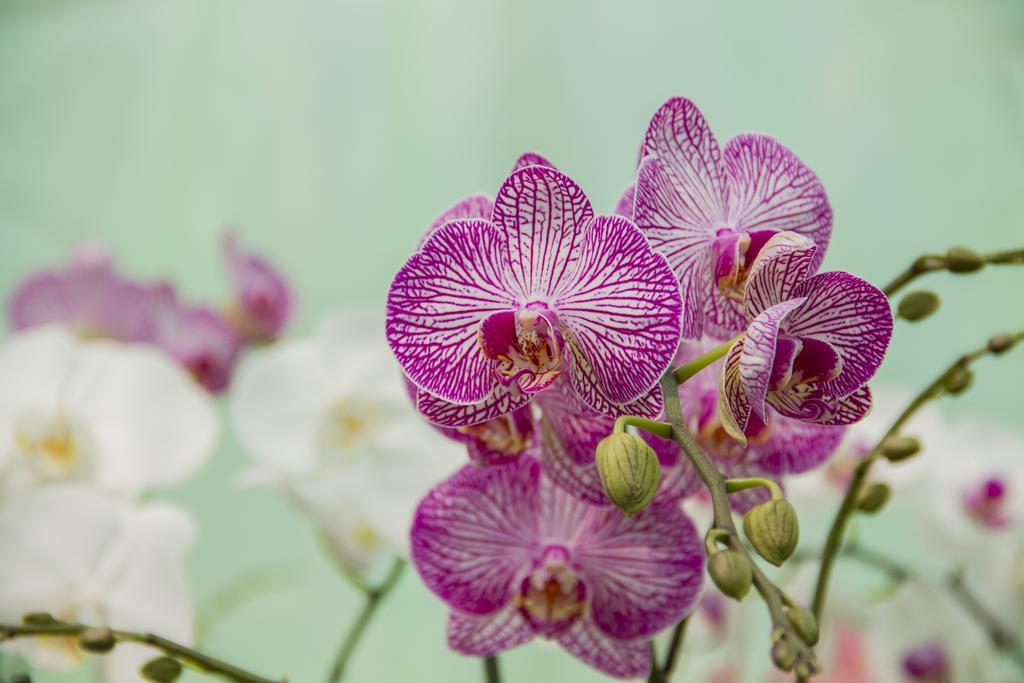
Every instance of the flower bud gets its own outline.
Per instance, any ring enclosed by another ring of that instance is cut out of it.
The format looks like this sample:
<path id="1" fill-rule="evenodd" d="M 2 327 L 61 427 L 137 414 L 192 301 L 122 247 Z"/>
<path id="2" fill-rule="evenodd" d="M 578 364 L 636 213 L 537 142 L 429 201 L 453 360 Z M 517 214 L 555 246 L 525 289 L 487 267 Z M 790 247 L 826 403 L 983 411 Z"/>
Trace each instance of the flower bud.
<path id="1" fill-rule="evenodd" d="M 1004 333 L 995 335 L 988 340 L 988 348 L 991 353 L 998 355 L 1003 353 L 1010 349 L 1015 343 L 1015 337 Z"/>
<path id="2" fill-rule="evenodd" d="M 949 271 L 955 273 L 967 273 L 974 272 L 983 268 L 986 262 L 983 256 L 974 251 L 964 247 L 958 246 L 954 246 L 949 249 L 946 255 L 946 266 Z"/>
<path id="3" fill-rule="evenodd" d="M 917 437 L 896 435 L 888 438 L 882 443 L 881 450 L 883 456 L 891 462 L 898 462 L 909 458 L 917 454 L 921 449 L 921 444 Z"/>
<path id="4" fill-rule="evenodd" d="M 165 656 L 161 656 L 147 662 L 142 668 L 140 672 L 143 677 L 155 683 L 170 683 L 178 678 L 182 672 L 182 666 L 178 661 L 170 657 Z"/>
<path id="5" fill-rule="evenodd" d="M 811 611 L 798 606 L 794 606 L 789 609 L 787 615 L 794 632 L 809 646 L 813 646 L 818 642 L 819 636 L 819 628 L 817 620 Z"/>
<path id="6" fill-rule="evenodd" d="M 96 653 L 105 653 L 111 651 L 114 647 L 116 643 L 116 639 L 110 628 L 88 628 L 81 632 L 78 637 L 79 646 L 84 650 Z"/>
<path id="7" fill-rule="evenodd" d="M 879 481 L 868 486 L 860 498 L 857 504 L 857 508 L 862 512 L 869 513 L 875 513 L 882 509 L 891 496 L 891 488 L 886 484 Z"/>
<path id="8" fill-rule="evenodd" d="M 27 626 L 45 626 L 59 624 L 60 622 L 50 614 L 45 612 L 34 612 L 26 614 L 22 617 L 22 623 Z"/>
<path id="9" fill-rule="evenodd" d="M 618 431 L 603 439 L 598 445 L 596 451 L 596 462 L 598 471 L 605 493 L 614 505 L 630 516 L 648 506 L 655 496 L 660 480 L 660 463 L 654 451 L 640 436 Z"/>
<path id="10" fill-rule="evenodd" d="M 918 290 L 907 294 L 898 304 L 897 312 L 900 318 L 910 321 L 917 321 L 925 319 L 936 311 L 939 307 L 940 301 L 937 295 L 932 292 L 924 290 Z"/>
<path id="11" fill-rule="evenodd" d="M 30 675 L 24 672 L 20 672 L 10 677 L 10 683 L 32 683 L 32 679 Z"/>
<path id="12" fill-rule="evenodd" d="M 734 550 L 728 549 L 713 553 L 708 560 L 707 569 L 713 581 L 722 593 L 739 601 L 749 592 L 752 584 L 752 569 L 749 561 L 744 554 Z"/>
<path id="13" fill-rule="evenodd" d="M 973 371 L 966 367 L 957 367 L 946 379 L 944 387 L 947 392 L 952 395 L 957 395 L 962 393 L 968 389 L 973 382 L 974 376 Z"/>
<path id="14" fill-rule="evenodd" d="M 798 654 L 796 648 L 789 642 L 787 638 L 783 637 L 775 641 L 772 647 L 771 654 L 772 661 L 779 670 L 789 672 L 794 668 Z"/>
<path id="15" fill-rule="evenodd" d="M 793 554 L 799 539 L 799 530 L 797 514 L 792 505 L 784 499 L 777 499 L 760 504 L 750 510 L 744 518 L 744 530 L 748 539 L 761 556 L 775 566 L 780 566 Z"/>

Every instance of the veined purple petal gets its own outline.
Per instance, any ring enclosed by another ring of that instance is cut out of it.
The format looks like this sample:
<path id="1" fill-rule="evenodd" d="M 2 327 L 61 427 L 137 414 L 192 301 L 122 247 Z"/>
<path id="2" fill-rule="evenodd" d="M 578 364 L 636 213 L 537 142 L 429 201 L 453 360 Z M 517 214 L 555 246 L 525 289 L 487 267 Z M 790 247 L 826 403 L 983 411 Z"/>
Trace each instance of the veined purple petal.
<path id="1" fill-rule="evenodd" d="M 711 287 L 705 302 L 703 332 L 705 336 L 721 340 L 727 340 L 742 332 L 746 325 L 746 321 L 742 300 L 733 297 L 718 287 Z"/>
<path id="2" fill-rule="evenodd" d="M 480 657 L 492 656 L 530 641 L 534 637 L 534 633 L 515 606 L 510 603 L 506 607 L 492 614 L 480 616 L 454 611 L 450 614 L 447 627 L 447 640 L 450 648 L 465 655 Z"/>
<path id="3" fill-rule="evenodd" d="M 541 166 L 528 166 L 510 174 L 498 191 L 492 216 L 492 223 L 503 238 L 508 272 L 507 280 L 513 293 L 524 303 L 543 298 L 562 290 L 570 283 L 575 272 L 584 230 L 593 216 L 591 204 L 582 190 L 572 179 L 555 169 Z"/>
<path id="4" fill-rule="evenodd" d="M 817 176 L 791 151 L 774 138 L 764 134 L 748 133 L 733 137 L 724 147 L 723 158 L 728 177 L 729 221 L 739 230 L 769 229 L 781 231 L 791 231 L 807 236 L 819 247 L 811 266 L 811 273 L 820 265 L 830 238 L 833 214 L 824 188 Z"/>
<path id="5" fill-rule="evenodd" d="M 687 339 L 697 339 L 701 336 L 704 322 L 705 302 L 712 287 L 710 268 L 710 252 L 713 235 L 708 225 L 689 223 L 692 217 L 681 212 L 675 188 L 657 157 L 647 157 L 641 162 L 638 172 L 634 209 L 636 223 L 655 251 L 665 256 L 680 284 L 683 303 L 682 336 Z"/>
<path id="6" fill-rule="evenodd" d="M 636 183 L 631 183 L 622 192 L 613 213 L 623 216 L 632 220 L 634 215 L 634 205 L 636 190 Z"/>
<path id="7" fill-rule="evenodd" d="M 780 414 L 773 414 L 770 418 L 770 435 L 767 441 L 755 447 L 758 458 L 758 465 L 766 471 L 777 475 L 788 474 L 797 474 L 811 470 L 828 460 L 835 452 L 845 432 L 845 427 L 810 423 L 788 418 Z"/>
<path id="8" fill-rule="evenodd" d="M 803 297 L 788 300 L 768 308 L 751 321 L 746 335 L 743 340 L 742 352 L 739 361 L 739 373 L 748 403 L 753 411 L 765 420 L 765 397 L 771 380 L 779 333 L 779 328 L 783 321 L 804 303 Z"/>
<path id="9" fill-rule="evenodd" d="M 787 317 L 784 327 L 787 334 L 797 337 L 807 337 L 826 342 L 837 352 L 842 360 L 840 375 L 820 386 L 827 396 L 846 396 L 864 385 L 875 374 L 883 359 L 892 336 L 893 320 L 889 300 L 877 287 L 846 272 L 829 272 L 815 275 L 801 282 L 793 291 L 795 296 L 806 297 L 806 303 Z"/>
<path id="10" fill-rule="evenodd" d="M 242 340 L 235 329 L 217 312 L 207 307 L 183 305 L 170 296 L 159 311 L 155 312 L 156 320 L 154 343 L 163 349 L 189 371 L 201 385 L 210 391 L 216 393 L 226 390 L 242 347 Z"/>
<path id="11" fill-rule="evenodd" d="M 782 415 L 800 420 L 826 425 L 848 425 L 858 422 L 870 412 L 872 400 L 869 388 L 865 385 L 847 396 L 840 398 L 829 398 L 819 391 L 808 395 L 803 395 L 790 392 L 771 392 L 766 399 Z"/>
<path id="12" fill-rule="evenodd" d="M 418 411 L 430 422 L 436 426 L 457 428 L 479 424 L 513 412 L 525 406 L 531 399 L 530 395 L 520 391 L 515 385 L 506 385 L 496 384 L 483 401 L 471 404 L 457 404 L 446 401 L 421 390 L 417 394 L 416 403 Z"/>
<path id="13" fill-rule="evenodd" d="M 234 293 L 234 302 L 230 321 L 245 340 L 263 342 L 272 340 L 280 334 L 291 317 L 294 307 L 294 297 L 288 282 L 267 260 L 253 253 L 241 250 L 235 232 L 227 231 L 223 239 L 223 252 L 224 262 Z"/>
<path id="14" fill-rule="evenodd" d="M 561 435 L 558 422 L 544 414 L 540 420 L 540 457 L 546 475 L 558 486 L 566 491 L 575 498 L 595 506 L 609 506 L 610 502 L 604 492 L 592 453 L 589 461 L 581 457 L 584 449 L 569 437 Z"/>
<path id="15" fill-rule="evenodd" d="M 435 230 L 451 220 L 476 218 L 488 221 L 493 210 L 493 199 L 483 194 L 472 194 L 458 201 L 443 212 L 434 220 L 421 237 L 418 246 L 420 248 Z"/>
<path id="16" fill-rule="evenodd" d="M 592 515 L 590 523 L 580 527 L 576 557 L 592 598 L 592 616 L 599 629 L 610 637 L 624 640 L 648 637 L 679 620 L 696 604 L 703 577 L 703 547 L 692 523 L 675 502 L 654 504 L 632 517 L 626 517 L 613 507 Z"/>
<path id="17" fill-rule="evenodd" d="M 558 168 L 543 156 L 535 152 L 526 152 L 519 156 L 513 165 L 512 172 L 531 166 L 540 166 L 554 169 Z"/>
<path id="18" fill-rule="evenodd" d="M 726 181 L 720 148 L 705 119 L 694 103 L 686 98 L 674 97 L 663 104 L 651 119 L 645 138 L 643 156 L 656 155 L 675 187 L 679 201 L 678 211 L 686 218 L 688 225 L 712 228 L 726 221 Z"/>
<path id="19" fill-rule="evenodd" d="M 742 445 L 746 445 L 746 437 L 744 433 L 751 414 L 751 406 L 747 397 L 746 390 L 741 376 L 740 365 L 745 338 L 741 338 L 733 344 L 725 358 L 720 376 L 717 399 L 719 418 L 725 431 L 738 442 Z"/>
<path id="20" fill-rule="evenodd" d="M 647 674 L 651 666 L 650 649 L 646 641 L 641 640 L 627 641 L 611 639 L 604 635 L 593 622 L 587 619 L 581 619 L 570 629 L 558 638 L 558 642 L 569 652 L 586 663 L 610 676 L 623 679 L 643 677 Z"/>
<path id="21" fill-rule="evenodd" d="M 594 383 L 597 391 L 615 403 L 625 403 L 640 397 L 654 385 L 671 362 L 679 343 L 681 306 L 678 283 L 664 258 L 655 253 L 632 222 L 620 216 L 598 216 L 587 229 L 579 258 L 579 271 L 570 286 L 560 292 L 555 304 L 573 360 L 573 385 Z"/>
<path id="22" fill-rule="evenodd" d="M 782 232 L 771 237 L 761 249 L 750 269 L 750 273 L 744 297 L 745 316 L 752 319 L 767 309 L 782 302 L 795 297 L 794 288 L 813 272 L 813 266 L 818 250 L 814 243 L 807 238 L 792 232 Z"/>
<path id="23" fill-rule="evenodd" d="M 450 221 L 436 231 L 417 253 L 410 258 L 394 278 L 388 295 L 386 327 L 388 342 L 409 379 L 430 394 L 454 403 L 473 404 L 486 400 L 496 384 L 490 362 L 484 355 L 478 341 L 478 330 L 481 321 L 490 314 L 515 308 L 508 293 L 502 239 L 488 222 L 470 219 Z"/>
<path id="24" fill-rule="evenodd" d="M 508 465 L 483 469 L 468 465 L 431 491 L 420 504 L 415 515 L 411 536 L 412 560 L 426 586 L 455 610 L 480 615 L 494 613 L 509 604 L 513 596 L 513 584 L 523 570 L 530 567 L 539 550 L 540 466 L 534 459 L 523 457 Z"/>

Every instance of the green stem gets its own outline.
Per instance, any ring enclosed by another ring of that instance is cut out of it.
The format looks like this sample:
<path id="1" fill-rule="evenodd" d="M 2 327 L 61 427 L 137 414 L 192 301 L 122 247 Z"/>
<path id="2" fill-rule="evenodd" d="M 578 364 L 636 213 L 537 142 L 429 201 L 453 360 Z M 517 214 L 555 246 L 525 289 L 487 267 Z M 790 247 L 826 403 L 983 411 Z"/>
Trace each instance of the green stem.
<path id="1" fill-rule="evenodd" d="M 662 438 L 667 439 L 671 438 L 672 427 L 668 424 L 639 417 L 630 415 L 625 415 L 616 419 L 613 428 L 613 433 L 620 433 L 624 432 L 626 427 L 630 426 L 642 429 Z"/>
<path id="2" fill-rule="evenodd" d="M 188 647 L 154 634 L 110 629 L 116 642 L 132 642 L 150 646 L 179 661 L 207 674 L 218 675 L 238 683 L 279 683 L 271 679 L 262 677 Z M 46 624 L 0 625 L 0 643 L 22 637 L 60 637 L 77 636 L 91 627 L 87 625 L 56 622 Z"/>
<path id="3" fill-rule="evenodd" d="M 485 683 L 500 683 L 501 676 L 497 657 L 496 655 L 484 658 L 483 662 L 484 670 Z"/>
<path id="4" fill-rule="evenodd" d="M 670 369 L 662 378 L 661 382 L 664 398 L 664 408 L 666 417 L 672 426 L 672 439 L 678 445 L 699 475 L 711 497 L 715 528 L 723 531 L 728 540 L 728 546 L 746 557 L 752 569 L 754 586 L 766 604 L 772 624 L 772 636 L 774 640 L 784 637 L 796 650 L 795 667 L 802 671 L 814 671 L 817 667 L 813 650 L 805 644 L 793 630 L 784 608 L 782 591 L 765 575 L 742 542 L 732 517 L 732 511 L 729 504 L 726 480 L 688 430 L 681 410 L 676 372 Z"/>
<path id="5" fill-rule="evenodd" d="M 677 384 L 682 384 L 702 370 L 712 364 L 726 355 L 733 344 L 741 338 L 745 333 L 742 333 L 684 365 L 680 366 L 674 370 L 674 377 Z"/>
<path id="6" fill-rule="evenodd" d="M 384 581 L 377 588 L 370 588 L 365 590 L 366 599 L 363 607 L 357 618 L 343 640 L 327 679 L 327 683 L 338 683 L 342 678 L 345 670 L 366 628 L 379 606 L 383 598 L 387 595 L 397 582 L 400 577 L 405 565 L 404 560 L 396 559 Z"/>
<path id="7" fill-rule="evenodd" d="M 946 255 L 926 254 L 917 258 L 901 273 L 883 288 L 883 292 L 890 298 L 911 282 L 922 275 L 932 272 L 947 269 L 947 259 Z M 1024 249 L 1012 249 L 988 253 L 982 256 L 986 263 L 995 265 L 1018 264 L 1024 263 Z"/>
<path id="8" fill-rule="evenodd" d="M 661 668 L 661 678 L 663 683 L 669 683 L 675 668 L 685 635 L 689 620 L 689 615 L 677 624 L 672 633 L 664 663 Z"/>
<path id="9" fill-rule="evenodd" d="M 752 477 L 748 478 L 743 478 L 727 479 L 726 486 L 727 493 L 733 493 L 751 488 L 764 487 L 768 488 L 771 494 L 772 500 L 779 500 L 783 498 L 782 490 L 777 483 L 769 479 L 758 477 Z"/>

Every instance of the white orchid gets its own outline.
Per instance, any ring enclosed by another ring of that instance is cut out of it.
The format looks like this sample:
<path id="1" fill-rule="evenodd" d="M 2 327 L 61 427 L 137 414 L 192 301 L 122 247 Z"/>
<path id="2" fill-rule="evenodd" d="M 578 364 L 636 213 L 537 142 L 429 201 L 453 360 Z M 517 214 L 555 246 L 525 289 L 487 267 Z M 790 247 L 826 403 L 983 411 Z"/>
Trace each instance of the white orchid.
<path id="1" fill-rule="evenodd" d="M 414 505 L 430 487 L 465 462 L 459 447 L 436 433 L 416 414 L 407 395 L 402 378 L 384 342 L 382 322 L 341 314 L 328 317 L 310 338 L 283 341 L 250 354 L 238 368 L 229 399 L 230 418 L 240 442 L 258 464 L 245 479 L 276 486 L 316 519 L 336 559 L 345 567 L 364 573 L 384 557 L 405 556 Z"/>
<path id="2" fill-rule="evenodd" d="M 47 612 L 59 620 L 106 626 L 123 630 L 154 632 L 188 645 L 195 636 L 193 606 L 183 559 L 192 542 L 195 528 L 190 518 L 179 509 L 163 504 L 138 505 L 113 499 L 85 486 L 64 484 L 40 488 L 4 502 L 0 512 L 0 623 L 18 623 L 25 613 Z M 49 637 L 14 641 L 10 644 L 37 667 L 67 669 L 82 661 L 82 654 L 70 637 Z M 142 680 L 138 673 L 139 665 L 159 653 L 143 645 L 120 644 L 100 661 L 104 680 L 114 683 Z"/>
<path id="3" fill-rule="evenodd" d="M 0 496 L 8 496 L 59 481 L 81 480 L 106 492 L 130 496 L 152 487 L 177 483 L 195 474 L 210 454 L 218 433 L 217 415 L 210 399 L 175 362 L 159 351 L 145 346 L 98 340 L 83 341 L 61 326 L 46 326 L 11 335 L 0 348 Z"/>

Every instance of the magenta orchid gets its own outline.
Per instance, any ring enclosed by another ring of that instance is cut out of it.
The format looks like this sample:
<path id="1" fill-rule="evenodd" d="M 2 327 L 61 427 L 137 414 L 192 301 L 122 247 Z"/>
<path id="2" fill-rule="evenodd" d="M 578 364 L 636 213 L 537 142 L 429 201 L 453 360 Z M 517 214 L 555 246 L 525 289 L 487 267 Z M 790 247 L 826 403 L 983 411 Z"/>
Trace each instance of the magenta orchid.
<path id="1" fill-rule="evenodd" d="M 234 301 L 226 316 L 244 340 L 251 342 L 265 342 L 274 340 L 281 332 L 293 314 L 294 303 L 292 291 L 287 281 L 267 260 L 256 254 L 242 250 L 234 231 L 226 231 L 223 240 L 223 256 L 225 265 L 234 293 Z"/>
<path id="2" fill-rule="evenodd" d="M 465 654 L 487 657 L 520 645 L 538 636 L 556 641 L 576 657 L 610 675 L 628 679 L 646 674 L 651 665 L 647 638 L 679 620 L 696 605 L 702 580 L 703 549 L 692 524 L 676 505 L 655 505 L 629 519 L 613 508 L 599 508 L 577 501 L 545 478 L 536 459 L 524 457 L 504 467 L 483 469 L 467 466 L 429 493 L 418 509 L 412 533 L 412 559 L 425 584 L 452 608 L 448 629 L 449 646 Z"/>
<path id="3" fill-rule="evenodd" d="M 832 213 L 824 188 L 815 174 L 788 149 L 769 135 L 741 133 L 721 148 L 700 111 L 692 101 L 678 96 L 667 101 L 652 117 L 642 147 L 635 194 L 634 219 L 656 250 L 665 255 L 681 283 L 684 295 L 683 338 L 698 339 L 704 333 L 725 340 L 742 331 L 745 325 L 742 303 L 744 285 L 758 251 L 774 233 L 786 230 L 804 234 L 818 246 L 812 271 L 821 263 L 831 233 Z"/>
<path id="4" fill-rule="evenodd" d="M 632 222 L 620 216 L 595 216 L 589 201 L 577 184 L 554 168 L 532 165 L 513 172 L 499 190 L 490 219 L 454 219 L 436 229 L 396 275 L 388 296 L 387 331 L 389 344 L 410 380 L 426 393 L 448 403 L 465 406 L 464 425 L 516 410 L 564 374 L 574 392 L 585 405 L 604 414 L 623 412 L 623 407 L 651 392 L 678 345 L 681 303 L 678 285 L 665 259 L 654 252 Z"/>
<path id="5" fill-rule="evenodd" d="M 742 444 L 772 420 L 768 406 L 781 415 L 798 420 L 831 425 L 845 425 L 859 421 L 871 408 L 871 396 L 867 384 L 881 363 L 892 334 L 893 321 L 887 297 L 868 282 L 844 272 L 828 272 L 810 276 L 817 258 L 817 247 L 810 239 L 791 232 L 782 232 L 767 241 L 752 265 L 743 303 L 749 327 L 745 335 L 731 346 L 722 370 L 719 405 L 723 428 Z"/>

